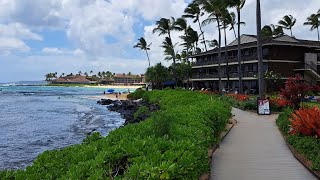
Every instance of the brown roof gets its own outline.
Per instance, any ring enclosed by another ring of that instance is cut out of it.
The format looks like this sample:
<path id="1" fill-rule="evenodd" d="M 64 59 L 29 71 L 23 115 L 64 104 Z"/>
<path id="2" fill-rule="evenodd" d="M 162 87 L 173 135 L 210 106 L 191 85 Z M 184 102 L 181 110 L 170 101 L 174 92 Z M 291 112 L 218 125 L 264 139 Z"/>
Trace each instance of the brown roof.
<path id="1" fill-rule="evenodd" d="M 87 77 L 81 76 L 67 76 L 65 77 L 61 77 L 54 80 L 53 81 L 53 82 L 64 83 L 74 83 L 72 82 L 77 83 L 88 83 L 91 81 L 85 78 Z"/>
<path id="2" fill-rule="evenodd" d="M 320 42 L 318 41 L 304 40 L 297 39 L 293 37 L 291 37 L 287 35 L 282 35 L 284 36 L 274 37 L 268 37 L 262 38 L 262 44 L 263 46 L 270 45 L 287 45 L 298 46 L 309 47 L 320 48 Z M 255 35 L 248 35 L 244 34 L 240 37 L 241 39 L 241 48 L 251 47 L 253 46 L 257 46 L 257 42 L 256 37 Z M 197 57 L 199 56 L 212 54 L 218 52 L 218 48 L 214 48 L 214 49 L 204 52 L 191 56 L 192 57 Z M 237 48 L 237 39 L 230 43 L 228 47 L 227 45 L 227 50 L 236 50 Z M 225 51 L 225 47 L 221 47 L 221 51 L 223 52 Z"/>

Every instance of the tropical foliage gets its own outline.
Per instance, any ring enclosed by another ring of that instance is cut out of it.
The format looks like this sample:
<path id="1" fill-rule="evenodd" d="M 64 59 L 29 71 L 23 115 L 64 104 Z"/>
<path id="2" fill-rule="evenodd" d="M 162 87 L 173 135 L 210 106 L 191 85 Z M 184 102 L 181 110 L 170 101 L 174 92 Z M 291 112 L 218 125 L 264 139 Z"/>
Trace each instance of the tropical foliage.
<path id="1" fill-rule="evenodd" d="M 53 73 L 49 73 L 45 75 L 45 79 L 46 81 L 50 81 L 56 78 L 57 78 L 57 72 Z"/>
<path id="2" fill-rule="evenodd" d="M 317 14 L 312 14 L 308 17 L 306 22 L 303 24 L 306 25 L 311 26 L 310 30 L 312 31 L 316 29 L 317 30 L 318 40 L 319 42 L 320 40 L 319 28 L 320 24 L 320 9 Z"/>
<path id="3" fill-rule="evenodd" d="M 272 24 L 270 25 L 265 25 L 262 29 L 262 36 L 265 37 L 278 37 L 284 35 L 283 28 L 280 26 L 276 26 Z"/>
<path id="4" fill-rule="evenodd" d="M 296 22 L 296 19 L 291 15 L 285 15 L 282 20 L 281 20 L 278 22 L 279 26 L 285 29 L 290 30 L 291 37 L 292 35 L 293 37 L 292 29 Z"/>
<path id="5" fill-rule="evenodd" d="M 314 108 L 302 108 L 298 110 L 295 111 L 290 119 L 291 125 L 291 129 L 290 133 L 294 135 L 299 134 L 305 135 L 306 136 L 310 136 L 318 138 L 320 138 L 320 109 L 316 107 L 312 107 Z"/>
<path id="6" fill-rule="evenodd" d="M 219 142 L 219 134 L 223 131 L 226 124 L 231 116 L 231 107 L 206 95 L 192 92 L 177 90 L 167 90 L 165 91 L 159 91 L 145 92 L 143 95 L 144 99 L 148 100 L 152 103 L 156 103 L 161 106 L 161 110 L 151 115 L 149 119 L 138 124 L 134 124 L 126 126 L 111 132 L 107 137 L 102 137 L 96 133 L 89 137 L 81 144 L 72 146 L 62 149 L 47 151 L 38 156 L 33 165 L 28 167 L 24 170 L 0 172 L 0 179 L 197 179 L 204 173 L 209 172 L 208 155 L 208 149 Z"/>
<path id="7" fill-rule="evenodd" d="M 148 54 L 148 50 L 150 50 L 151 43 L 149 44 L 148 45 L 146 41 L 142 36 L 141 38 L 137 40 L 140 41 L 133 47 L 135 48 L 139 48 L 141 50 L 145 51 L 146 53 L 149 65 L 150 68 L 150 59 Z"/>
<path id="8" fill-rule="evenodd" d="M 289 108 L 280 114 L 276 121 L 277 124 L 279 128 L 284 134 L 286 137 L 288 143 L 298 152 L 311 162 L 310 166 L 313 170 L 318 171 L 320 170 L 320 139 L 310 136 L 306 136 L 302 135 L 302 133 L 297 134 L 292 132 L 291 128 L 292 126 L 296 126 L 295 128 L 298 130 L 302 130 L 302 128 L 309 127 L 308 123 L 309 123 L 308 117 L 313 117 L 318 119 L 319 122 L 319 116 L 315 117 L 314 114 L 318 114 L 317 110 L 307 110 L 311 112 L 306 113 L 306 110 L 300 110 L 305 112 L 300 112 L 299 115 L 295 119 L 293 115 L 292 117 L 293 110 Z M 296 121 L 301 123 L 297 127 L 296 125 L 292 125 L 292 121 Z M 299 117 L 304 115 L 303 119 Z M 311 114 L 313 115 L 309 115 L 309 113 Z M 312 119 L 310 122 L 313 121 Z"/>
<path id="9" fill-rule="evenodd" d="M 305 96 L 310 90 L 310 86 L 309 86 L 303 81 L 301 76 L 299 75 L 294 76 L 296 77 L 289 77 L 285 84 L 285 88 L 283 89 L 281 89 L 281 95 L 292 105 L 294 109 L 299 109 L 301 104 L 302 100 Z"/>
<path id="10" fill-rule="evenodd" d="M 160 63 L 157 64 L 147 69 L 145 76 L 147 82 L 152 82 L 153 86 L 154 86 L 153 89 L 159 88 L 157 89 L 162 89 L 163 83 L 166 81 L 170 80 L 170 77 L 169 70 L 164 66 Z"/>

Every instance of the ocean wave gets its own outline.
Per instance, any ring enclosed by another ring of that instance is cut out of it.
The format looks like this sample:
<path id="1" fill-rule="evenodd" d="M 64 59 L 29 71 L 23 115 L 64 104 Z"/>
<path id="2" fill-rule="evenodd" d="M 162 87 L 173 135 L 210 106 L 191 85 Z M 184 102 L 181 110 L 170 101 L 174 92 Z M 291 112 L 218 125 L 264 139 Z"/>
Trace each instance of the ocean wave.
<path id="1" fill-rule="evenodd" d="M 5 87 L 16 86 L 18 84 L 14 83 L 9 83 L 5 84 L 0 84 L 0 88 L 1 86 Z"/>

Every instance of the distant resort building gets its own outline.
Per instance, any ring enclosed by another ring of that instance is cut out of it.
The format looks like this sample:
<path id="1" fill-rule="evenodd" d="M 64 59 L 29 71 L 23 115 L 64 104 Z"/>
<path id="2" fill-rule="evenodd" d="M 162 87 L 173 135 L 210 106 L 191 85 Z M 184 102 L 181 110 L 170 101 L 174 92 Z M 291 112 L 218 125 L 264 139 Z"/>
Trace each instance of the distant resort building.
<path id="1" fill-rule="evenodd" d="M 141 85 L 145 84 L 145 79 L 144 75 L 132 75 L 120 74 L 116 74 L 111 78 L 104 78 L 96 80 L 98 81 L 94 80 L 97 79 L 92 77 L 94 76 L 86 76 L 76 75 L 61 77 L 58 78 L 50 81 L 51 84 L 96 84 L 115 85 Z"/>
<path id="2" fill-rule="evenodd" d="M 300 74 L 308 84 L 316 84 L 320 82 L 320 42 L 316 41 L 302 40 L 285 35 L 274 38 L 263 38 L 262 42 L 263 48 L 263 68 L 264 72 L 271 72 L 281 75 L 281 79 L 285 79 L 296 74 Z M 214 90 L 218 90 L 218 48 L 192 56 L 195 60 L 192 65 L 192 81 L 193 85 L 196 89 L 207 88 Z M 258 90 L 258 69 L 257 46 L 257 38 L 253 35 L 241 35 L 241 54 L 243 87 L 245 91 L 253 93 Z M 227 90 L 227 79 L 229 73 L 229 81 L 230 89 L 235 90 L 239 89 L 238 65 L 237 54 L 237 38 L 227 46 L 227 54 L 225 54 L 225 47 L 221 47 L 221 74 L 223 86 Z M 227 62 L 229 72 L 227 70 Z"/>
<path id="3" fill-rule="evenodd" d="M 145 79 L 144 75 L 133 75 L 119 74 L 115 74 L 113 78 L 114 81 L 113 84 L 118 85 L 138 85 L 145 84 Z"/>
<path id="4" fill-rule="evenodd" d="M 70 76 L 60 77 L 51 81 L 52 84 L 94 84 L 97 82 L 95 81 L 91 81 L 84 76 L 78 75 L 74 75 L 76 76 Z"/>

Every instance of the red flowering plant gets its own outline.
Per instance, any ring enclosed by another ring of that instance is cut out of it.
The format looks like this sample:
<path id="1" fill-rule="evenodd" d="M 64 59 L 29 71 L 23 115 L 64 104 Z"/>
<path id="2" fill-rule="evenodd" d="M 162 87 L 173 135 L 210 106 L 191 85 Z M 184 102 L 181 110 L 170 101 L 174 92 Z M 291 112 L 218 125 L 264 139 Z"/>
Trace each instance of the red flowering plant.
<path id="1" fill-rule="evenodd" d="M 229 96 L 235 99 L 240 101 L 244 101 L 249 100 L 249 96 L 244 94 L 227 94 L 227 96 Z"/>
<path id="2" fill-rule="evenodd" d="M 281 108 L 285 108 L 286 106 L 290 106 L 290 102 L 287 100 L 281 97 L 274 97 L 276 98 L 271 98 L 270 101 L 271 105 L 275 105 L 277 107 Z"/>
<path id="3" fill-rule="evenodd" d="M 294 135 L 299 134 L 301 134 L 307 136 L 312 136 L 318 138 L 320 137 L 320 109 L 316 107 L 312 107 L 314 108 L 302 108 L 298 110 L 297 110 L 293 113 L 291 118 L 289 119 L 291 123 L 291 128 L 290 133 Z"/>
<path id="4" fill-rule="evenodd" d="M 311 90 L 309 86 L 305 83 L 300 75 L 296 75 L 295 77 L 289 77 L 285 84 L 285 89 L 281 89 L 281 94 L 290 104 L 294 109 L 298 109 L 300 108 L 300 104 L 302 100 L 309 91 Z"/>

